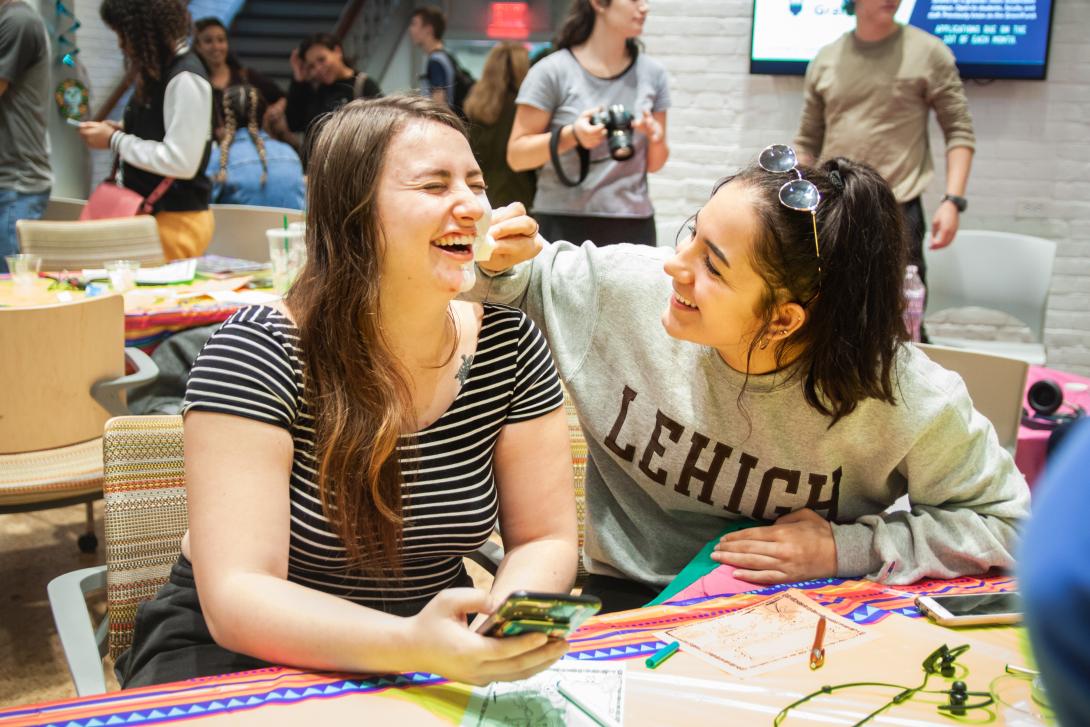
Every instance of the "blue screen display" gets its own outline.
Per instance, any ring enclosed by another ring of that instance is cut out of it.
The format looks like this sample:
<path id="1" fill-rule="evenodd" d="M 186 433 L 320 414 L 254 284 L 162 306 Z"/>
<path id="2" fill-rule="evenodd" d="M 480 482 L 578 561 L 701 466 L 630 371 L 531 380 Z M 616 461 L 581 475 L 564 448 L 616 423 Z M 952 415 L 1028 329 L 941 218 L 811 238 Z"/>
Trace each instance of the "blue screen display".
<path id="1" fill-rule="evenodd" d="M 959 70 L 964 78 L 1005 78 L 1044 79 L 1046 74 L 1053 0 L 903 0 L 896 15 L 898 22 L 918 27 L 941 38 L 955 55 Z M 821 48 L 854 28 L 854 18 L 844 12 L 842 0 L 754 0 L 750 72 L 756 74 L 803 74 L 808 62 Z"/>

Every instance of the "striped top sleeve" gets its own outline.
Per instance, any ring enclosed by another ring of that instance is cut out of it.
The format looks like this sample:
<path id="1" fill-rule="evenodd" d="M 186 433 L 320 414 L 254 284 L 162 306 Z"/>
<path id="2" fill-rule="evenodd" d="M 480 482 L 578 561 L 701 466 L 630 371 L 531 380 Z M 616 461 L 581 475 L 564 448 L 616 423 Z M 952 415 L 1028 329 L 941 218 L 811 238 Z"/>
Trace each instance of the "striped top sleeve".
<path id="1" fill-rule="evenodd" d="M 529 420 L 543 415 L 563 405 L 563 393 L 550 350 L 540 330 L 525 314 L 520 312 L 515 380 L 511 405 L 507 418 L 507 423 L 512 423 Z"/>
<path id="2" fill-rule="evenodd" d="M 271 424 L 290 430 L 298 414 L 300 399 L 298 368 L 299 362 L 295 354 L 294 338 L 277 319 L 269 315 L 271 308 L 246 308 L 235 313 L 208 341 L 195 362 L 188 379 L 183 414 L 192 411 L 205 411 L 229 414 Z"/>

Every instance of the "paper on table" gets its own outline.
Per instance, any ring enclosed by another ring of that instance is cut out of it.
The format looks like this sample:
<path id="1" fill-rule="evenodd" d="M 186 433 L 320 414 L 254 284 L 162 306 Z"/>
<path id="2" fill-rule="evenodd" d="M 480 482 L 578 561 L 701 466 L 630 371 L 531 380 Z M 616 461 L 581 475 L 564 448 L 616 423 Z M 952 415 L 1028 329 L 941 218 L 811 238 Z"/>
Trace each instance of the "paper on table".
<path id="1" fill-rule="evenodd" d="M 176 261 L 162 266 L 139 269 L 135 276 L 135 282 L 139 285 L 165 285 L 191 282 L 195 277 L 197 265 L 197 259 L 186 259 Z M 105 269 L 82 269 L 82 278 L 88 281 L 109 279 Z"/>
<path id="2" fill-rule="evenodd" d="M 516 682 L 497 682 L 486 687 L 473 690 L 460 727 L 486 727 L 516 725 L 523 727 L 563 727 L 567 725 L 597 727 L 594 722 L 556 690 L 556 684 L 560 682 L 590 708 L 619 724 L 623 724 L 624 686 L 625 663 L 605 662 L 592 663 L 562 660 L 549 669 L 528 679 Z"/>
<path id="3" fill-rule="evenodd" d="M 717 617 L 666 631 L 664 639 L 679 641 L 683 652 L 697 657 L 735 676 L 748 676 L 780 667 L 796 659 L 800 665 L 806 663 L 813 643 L 817 623 L 822 615 L 827 619 L 824 644 L 827 651 L 849 642 L 853 645 L 863 643 L 875 635 L 862 627 L 821 606 L 797 589 L 788 589 L 746 608 Z"/>

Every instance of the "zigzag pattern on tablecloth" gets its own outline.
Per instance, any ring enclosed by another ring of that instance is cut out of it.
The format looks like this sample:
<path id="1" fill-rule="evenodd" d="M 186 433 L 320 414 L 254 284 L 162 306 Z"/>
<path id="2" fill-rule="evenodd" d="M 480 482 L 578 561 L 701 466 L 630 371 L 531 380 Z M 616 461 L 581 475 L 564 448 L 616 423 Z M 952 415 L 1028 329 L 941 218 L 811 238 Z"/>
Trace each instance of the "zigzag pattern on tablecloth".
<path id="1" fill-rule="evenodd" d="M 653 633 L 701 621 L 745 608 L 788 588 L 800 589 L 817 602 L 853 622 L 866 625 L 878 622 L 894 614 L 912 618 L 922 617 L 914 603 L 915 596 L 934 593 L 957 594 L 983 592 L 990 593 L 1014 590 L 1017 585 L 1012 577 L 965 577 L 949 580 L 929 580 L 906 586 L 890 587 L 870 581 L 822 579 L 800 583 L 774 586 L 737 595 L 704 597 L 650 607 L 619 615 L 609 614 L 594 618 L 570 637 L 571 650 L 565 658 L 580 660 L 619 660 L 635 658 L 666 645 Z"/>
<path id="2" fill-rule="evenodd" d="M 410 673 L 366 678 L 348 679 L 334 675 L 311 675 L 315 683 L 280 687 L 263 692 L 233 696 L 222 695 L 218 697 L 151 708 L 117 712 L 95 716 L 71 718 L 49 721 L 49 714 L 41 714 L 45 724 L 55 727 L 107 727 L 115 725 L 154 725 L 217 713 L 242 711 L 274 703 L 284 704 L 308 700 L 336 697 L 351 693 L 371 693 L 393 688 L 437 684 L 446 681 L 437 675 L 424 673 Z M 204 685 L 193 685 L 198 689 Z M 184 689 L 178 696 L 184 696 Z"/>

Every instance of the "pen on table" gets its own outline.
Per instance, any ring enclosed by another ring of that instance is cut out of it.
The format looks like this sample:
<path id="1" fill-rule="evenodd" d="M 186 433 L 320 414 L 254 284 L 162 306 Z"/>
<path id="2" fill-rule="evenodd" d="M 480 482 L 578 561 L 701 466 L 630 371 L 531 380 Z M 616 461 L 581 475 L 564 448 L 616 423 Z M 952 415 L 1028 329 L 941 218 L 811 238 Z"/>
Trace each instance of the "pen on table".
<path id="1" fill-rule="evenodd" d="M 646 666 L 651 669 L 655 669 L 671 656 L 679 650 L 679 642 L 673 641 L 657 651 L 657 652 L 645 660 Z"/>
<path id="2" fill-rule="evenodd" d="M 555 686 L 559 694 L 570 702 L 597 724 L 603 727 L 619 727 L 619 725 L 611 719 L 598 713 L 570 692 L 558 681 Z"/>
<path id="3" fill-rule="evenodd" d="M 897 560 L 892 560 L 887 563 L 877 579 L 876 579 L 878 583 L 883 583 L 891 576 L 897 565 Z"/>
<path id="4" fill-rule="evenodd" d="M 826 616 L 821 616 L 817 624 L 814 640 L 809 659 L 809 666 L 813 671 L 823 666 L 825 658 L 825 651 L 823 643 L 826 627 Z"/>

